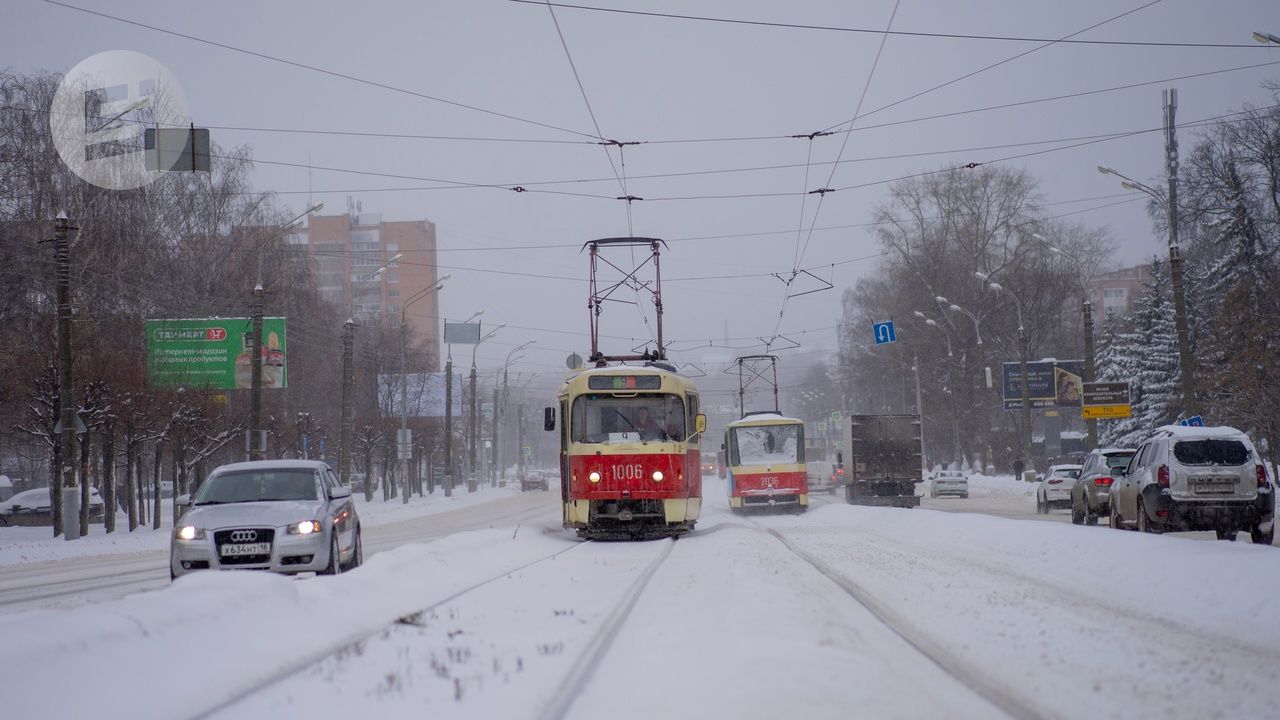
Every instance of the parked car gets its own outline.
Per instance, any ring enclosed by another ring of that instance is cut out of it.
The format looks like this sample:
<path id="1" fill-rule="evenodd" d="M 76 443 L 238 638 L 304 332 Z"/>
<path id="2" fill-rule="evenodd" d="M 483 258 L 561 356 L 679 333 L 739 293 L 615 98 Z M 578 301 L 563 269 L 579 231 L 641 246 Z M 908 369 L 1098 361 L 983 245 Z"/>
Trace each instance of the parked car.
<path id="1" fill-rule="evenodd" d="M 836 482 L 837 478 L 836 469 L 833 463 L 826 461 L 814 461 L 805 463 L 808 481 L 808 489 L 810 493 L 823 492 L 834 493 L 836 489 Z"/>
<path id="2" fill-rule="evenodd" d="M 17 493 L 0 502 L 0 526 L 37 526 L 52 525 L 52 512 L 49 487 L 34 488 Z M 105 517 L 105 503 L 96 488 L 90 487 L 89 516 L 90 523 L 102 523 Z"/>
<path id="3" fill-rule="evenodd" d="M 1037 489 L 1037 513 L 1046 514 L 1053 508 L 1069 508 L 1071 504 L 1071 498 L 1072 488 L 1081 471 L 1081 465 L 1051 465 Z"/>
<path id="4" fill-rule="evenodd" d="M 332 575 L 359 566 L 363 561 L 360 523 L 349 487 L 343 486 L 324 462 L 305 460 L 276 460 L 236 463 L 219 467 L 206 479 L 194 497 L 181 495 L 176 502 L 185 509 L 175 527 L 170 546 L 170 568 L 173 579 L 196 569 L 258 569 L 284 573 L 315 572 Z"/>
<path id="5" fill-rule="evenodd" d="M 968 498 L 969 494 L 968 479 L 962 470 L 938 470 L 930 477 L 930 497 L 935 498 L 945 495 Z"/>
<path id="6" fill-rule="evenodd" d="M 1234 540 L 1239 530 L 1248 530 L 1254 543 L 1271 544 L 1274 537 L 1274 489 L 1263 463 L 1247 435 L 1232 427 L 1196 427 L 1164 426 L 1155 430 L 1139 447 L 1122 477 L 1111 489 L 1110 525 L 1114 528 L 1131 526 L 1142 532 L 1214 530 L 1219 539 Z"/>
<path id="7" fill-rule="evenodd" d="M 1115 448 L 1105 448 L 1093 450 L 1083 463 L 1081 471 L 1072 488 L 1072 523 L 1077 524 L 1096 525 L 1100 517 L 1110 515 L 1109 499 L 1110 491 L 1118 474 L 1116 470 L 1125 468 L 1135 453 L 1135 449 Z"/>

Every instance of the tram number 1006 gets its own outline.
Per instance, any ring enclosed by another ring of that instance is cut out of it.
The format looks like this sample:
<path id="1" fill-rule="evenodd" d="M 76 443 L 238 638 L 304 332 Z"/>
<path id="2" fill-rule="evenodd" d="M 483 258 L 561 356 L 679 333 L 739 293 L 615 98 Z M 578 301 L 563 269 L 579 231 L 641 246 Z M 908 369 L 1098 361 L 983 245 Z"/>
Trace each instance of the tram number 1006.
<path id="1" fill-rule="evenodd" d="M 619 480 L 639 480 L 644 477 L 642 464 L 616 464 L 611 466 L 611 473 L 613 478 Z"/>

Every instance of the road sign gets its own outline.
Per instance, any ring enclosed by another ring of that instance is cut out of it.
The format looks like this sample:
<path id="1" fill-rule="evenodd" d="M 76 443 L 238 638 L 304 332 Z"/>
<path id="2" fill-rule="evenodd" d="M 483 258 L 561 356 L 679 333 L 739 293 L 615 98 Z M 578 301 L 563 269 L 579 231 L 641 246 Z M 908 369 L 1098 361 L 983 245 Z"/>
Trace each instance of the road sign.
<path id="1" fill-rule="evenodd" d="M 407 460 L 412 459 L 412 428 L 406 428 L 404 429 L 397 429 L 397 460 Z"/>
<path id="2" fill-rule="evenodd" d="M 1130 417 L 1132 413 L 1131 405 L 1127 404 L 1099 405 L 1086 405 L 1082 407 L 1082 418 L 1086 420 L 1101 419 L 1113 419 Z"/>
<path id="3" fill-rule="evenodd" d="M 1204 427 L 1205 425 L 1202 415 L 1196 415 L 1185 419 L 1178 421 L 1177 425 L 1191 427 Z"/>
<path id="4" fill-rule="evenodd" d="M 891 343 L 896 341 L 896 332 L 893 320 L 876 323 L 873 323 L 873 334 L 876 345 Z"/>
<path id="5" fill-rule="evenodd" d="M 842 411 L 836 410 L 831 412 L 831 420 L 834 422 L 839 422 L 842 418 Z"/>
<path id="6" fill-rule="evenodd" d="M 571 353 L 566 359 L 566 367 L 571 370 L 577 369 L 583 367 L 583 359 L 578 353 Z"/>

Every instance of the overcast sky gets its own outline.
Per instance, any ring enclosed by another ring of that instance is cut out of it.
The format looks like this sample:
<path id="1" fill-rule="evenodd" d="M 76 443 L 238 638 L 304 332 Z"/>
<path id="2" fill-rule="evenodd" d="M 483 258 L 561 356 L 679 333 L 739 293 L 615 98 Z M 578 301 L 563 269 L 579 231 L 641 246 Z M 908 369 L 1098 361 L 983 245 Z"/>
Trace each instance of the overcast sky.
<path id="1" fill-rule="evenodd" d="M 845 137 L 841 134 L 814 139 L 806 183 L 807 139 L 661 144 L 652 141 L 807 134 L 853 117 L 881 42 L 881 35 L 688 21 L 558 8 L 557 18 L 603 137 L 647 143 L 624 148 L 628 193 L 644 198 L 632 207 L 633 233 L 670 240 L 664 260 L 666 325 L 677 359 L 697 361 L 747 352 L 692 349 L 699 341 L 745 345 L 774 333 L 785 288 L 768 274 L 811 266 L 836 289 L 793 299 L 781 321 L 781 332 L 802 342 L 792 366 L 834 347 L 840 292 L 876 268 L 875 259 L 829 266 L 880 251 L 867 228 L 845 227 L 868 222 L 890 179 L 952 163 L 981 162 L 1070 144 L 1007 145 L 1158 128 L 1162 87 L 1178 87 L 1181 125 L 1272 101 L 1262 83 L 1280 79 L 1280 47 L 1263 48 L 1249 38 L 1254 29 L 1280 34 L 1280 7 L 1275 0 L 1163 0 L 1080 35 L 1078 39 L 1243 44 L 1245 49 L 1057 44 L 876 113 L 888 104 L 1034 48 L 1035 42 L 888 36 L 841 159 L 830 187 L 865 186 L 826 195 L 811 239 L 797 263 L 798 229 L 815 222 L 815 197 L 798 193 L 824 186 Z M 325 214 L 344 211 L 349 196 L 390 220 L 425 218 L 437 223 L 441 272 L 453 272 L 440 306 L 453 319 L 484 308 L 486 322 L 509 325 L 479 352 L 487 364 L 500 363 L 512 346 L 536 337 L 525 370 L 554 371 L 570 351 L 587 352 L 586 257 L 576 250 L 586 239 L 628 234 L 623 194 L 604 149 L 584 138 L 596 132 L 547 7 L 494 0 L 376 3 L 327 1 L 210 3 L 72 0 L 85 8 L 390 86 L 526 119 L 520 122 L 273 61 L 33 0 L 6 0 L 0 10 L 0 63 L 21 71 L 64 71 L 96 52 L 127 48 L 157 57 L 175 73 L 187 92 L 196 126 L 210 126 L 222 146 L 252 145 L 257 189 L 280 192 L 281 201 L 298 212 L 312 199 L 326 202 Z M 1084 211 L 1074 217 L 1109 229 L 1121 247 L 1117 263 L 1133 264 L 1162 251 L 1139 198 L 1088 199 L 1124 192 L 1093 168 L 1101 161 L 1148 182 L 1162 178 L 1161 135 L 1150 133 L 1009 161 L 1036 175 L 1053 214 Z M 900 0 L 892 28 L 903 31 L 1060 38 L 1144 5 L 1146 0 L 1016 0 L 960 3 L 943 0 Z M 583 0 L 598 6 L 800 24 L 884 29 L 895 6 L 893 0 L 819 2 Z M 860 130 L 855 128 L 1263 63 L 1271 66 L 1011 108 Z M 566 141 L 557 143 L 440 140 L 229 130 L 218 126 Z M 620 336 L 648 335 L 635 307 L 616 304 L 604 317 L 603 333 Z M 482 188 L 422 189 L 434 180 L 560 190 L 603 198 Z M 646 179 L 639 176 L 777 165 L 788 168 Z M 773 193 L 786 195 L 730 199 L 660 199 Z M 1184 152 L 1194 143 L 1193 129 L 1179 133 Z M 680 281 L 684 278 L 743 274 L 755 277 Z M 405 176 L 401 178 L 326 170 L 321 167 Z"/>

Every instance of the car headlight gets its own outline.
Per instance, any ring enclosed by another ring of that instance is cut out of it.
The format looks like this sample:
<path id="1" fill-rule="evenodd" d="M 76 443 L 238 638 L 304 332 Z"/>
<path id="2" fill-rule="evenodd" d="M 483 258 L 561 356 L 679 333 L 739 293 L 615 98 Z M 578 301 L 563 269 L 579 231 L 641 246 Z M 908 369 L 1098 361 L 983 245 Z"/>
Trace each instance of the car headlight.
<path id="1" fill-rule="evenodd" d="M 189 525 L 178 528 L 176 535 L 178 539 L 185 541 L 204 540 L 206 535 L 204 529 Z"/>
<path id="2" fill-rule="evenodd" d="M 308 520 L 297 523 L 288 526 L 287 530 L 288 534 L 303 535 L 307 535 L 320 532 L 322 528 L 320 521 Z"/>

